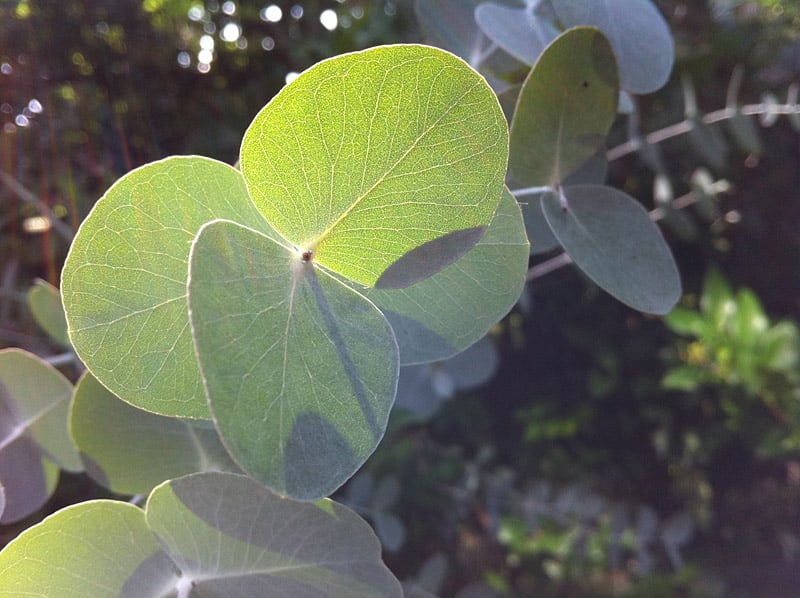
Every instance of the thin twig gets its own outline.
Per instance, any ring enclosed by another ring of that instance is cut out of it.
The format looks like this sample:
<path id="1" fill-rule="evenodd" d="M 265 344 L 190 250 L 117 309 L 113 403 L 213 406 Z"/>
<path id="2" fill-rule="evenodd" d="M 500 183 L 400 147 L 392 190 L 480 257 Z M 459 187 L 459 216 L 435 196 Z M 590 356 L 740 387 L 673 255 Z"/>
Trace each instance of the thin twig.
<path id="1" fill-rule="evenodd" d="M 27 203 L 35 207 L 43 217 L 47 218 L 53 228 L 69 243 L 72 241 L 74 234 L 71 228 L 58 218 L 52 210 L 41 201 L 38 197 L 5 171 L 0 170 L 0 182 L 21 199 Z"/>

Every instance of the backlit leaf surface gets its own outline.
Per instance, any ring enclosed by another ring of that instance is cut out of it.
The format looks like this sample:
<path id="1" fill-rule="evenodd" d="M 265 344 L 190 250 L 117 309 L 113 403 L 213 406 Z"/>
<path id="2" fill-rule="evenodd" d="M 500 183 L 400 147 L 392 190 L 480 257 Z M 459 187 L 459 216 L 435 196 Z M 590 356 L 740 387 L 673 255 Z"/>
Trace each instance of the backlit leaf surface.
<path id="1" fill-rule="evenodd" d="M 463 350 L 485 335 L 488 330 L 513 307 L 521 294 L 527 269 L 529 248 L 519 207 L 507 188 L 495 216 L 480 242 L 459 260 L 437 274 L 405 289 L 391 290 L 369 289 L 363 293 L 378 306 L 392 325 L 400 348 L 400 358 L 403 365 L 445 359 Z"/>
<path id="2" fill-rule="evenodd" d="M 498 100 L 483 78 L 460 59 L 447 52 L 427 46 L 403 45 L 376 48 L 341 56 L 316 64 L 284 88 L 256 117 L 244 136 L 240 164 L 253 200 L 275 229 L 296 248 L 314 251 L 314 261 L 357 283 L 373 287 L 387 268 L 415 248 L 447 234 L 488 226 L 500 199 L 508 153 L 508 131 Z M 447 245 L 455 259 L 472 245 Z M 417 279 L 434 273 L 441 265 L 437 263 L 426 273 L 418 272 Z"/>
<path id="3" fill-rule="evenodd" d="M 204 227 L 192 247 L 189 296 L 193 332 L 213 416 L 225 446 L 243 469 L 278 492 L 302 499 L 315 499 L 330 494 L 364 462 L 383 435 L 396 390 L 399 351 L 389 323 L 371 302 L 315 266 L 314 261 L 303 263 L 299 255 L 257 232 L 228 221 L 216 221 Z"/>
<path id="4" fill-rule="evenodd" d="M 155 488 L 147 504 L 147 522 L 198 595 L 222 598 L 264 596 L 401 597 L 402 593 L 398 582 L 380 560 L 381 546 L 368 524 L 349 509 L 327 499 L 314 503 L 303 503 L 279 497 L 246 476 L 220 473 L 190 475 Z"/>
<path id="5" fill-rule="evenodd" d="M 116 397 L 96 380 L 91 374 L 87 373 L 78 382 L 70 415 L 70 430 L 89 474 L 95 481 L 119 494 L 147 494 L 151 489 L 165 480 L 190 473 L 211 470 L 238 470 L 227 454 L 210 422 L 185 420 L 157 415 L 134 407 Z"/>
<path id="6" fill-rule="evenodd" d="M 509 165 L 514 179 L 520 184 L 534 186 L 559 184 L 578 167 L 600 149 L 616 115 L 618 96 L 618 80 L 614 55 L 607 40 L 596 28 L 578 27 L 565 32 L 547 47 L 529 74 L 520 93 L 511 127 L 511 156 Z"/>
<path id="7" fill-rule="evenodd" d="M 66 261 L 62 277 L 62 292 L 72 343 L 89 370 L 116 395 L 136 406 L 165 415 L 204 418 L 209 416 L 191 338 L 186 301 L 186 282 L 190 244 L 202 224 L 217 218 L 229 218 L 266 231 L 269 227 L 249 199 L 241 174 L 228 165 L 202 157 L 173 157 L 135 169 L 116 182 L 97 203 L 80 228 Z"/>
<path id="8" fill-rule="evenodd" d="M 651 93 L 666 83 L 674 62 L 674 43 L 668 26 L 658 9 L 651 0 L 551 0 L 552 5 L 561 21 L 568 27 L 586 25 L 597 27 L 608 37 L 618 60 L 621 88 L 637 94 Z"/>
<path id="9" fill-rule="evenodd" d="M 111 598 L 164 598 L 168 596 L 202 596 L 206 598 L 250 598 L 260 596 L 402 597 L 399 583 L 381 561 L 381 545 L 368 524 L 346 507 L 328 500 L 308 504 L 279 497 L 248 477 L 225 473 L 193 474 L 162 484 L 151 493 L 145 510 L 127 503 L 106 500 L 90 501 L 65 508 L 25 531 L 0 551 L 0 592 L 4 598 Z"/>
<path id="10" fill-rule="evenodd" d="M 85 502 L 65 508 L 26 530 L 0 552 L 0 594 L 6 598 L 84 598 L 89 597 L 153 598 L 170 595 L 168 590 L 175 586 L 176 576 L 173 566 L 146 525 L 144 511 L 135 506 L 118 501 L 99 500 Z"/>
<path id="11" fill-rule="evenodd" d="M 578 185 L 563 188 L 568 204 L 565 210 L 556 194 L 547 194 L 542 197 L 542 208 L 548 223 L 565 250 L 579 268 L 601 287 L 619 300 L 635 309 L 648 313 L 664 314 L 670 311 L 680 297 L 681 285 L 676 265 L 659 229 L 650 219 L 646 210 L 634 199 L 614 188 L 596 185 Z"/>

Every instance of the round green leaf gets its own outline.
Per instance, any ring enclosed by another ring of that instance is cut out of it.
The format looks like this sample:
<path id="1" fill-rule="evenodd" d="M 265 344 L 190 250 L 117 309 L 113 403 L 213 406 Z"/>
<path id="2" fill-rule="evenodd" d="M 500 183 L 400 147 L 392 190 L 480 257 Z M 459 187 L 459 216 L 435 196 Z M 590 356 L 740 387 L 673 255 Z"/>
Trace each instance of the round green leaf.
<path id="1" fill-rule="evenodd" d="M 520 93 L 511 127 L 511 151 L 510 168 L 514 179 L 520 184 L 535 186 L 544 185 L 555 186 L 600 149 L 615 117 L 618 99 L 618 79 L 614 55 L 606 38 L 595 28 L 580 27 L 566 31 L 547 47 L 527 77 Z"/>
<path id="2" fill-rule="evenodd" d="M 313 251 L 315 262 L 362 285 L 375 286 L 389 266 L 419 246 L 457 232 L 468 232 L 436 248 L 443 258 L 424 269 L 425 260 L 413 263 L 413 277 L 402 277 L 402 285 L 429 276 L 467 251 L 490 221 L 499 201 L 508 158 L 508 131 L 498 100 L 483 78 L 458 57 L 430 46 L 402 45 L 375 48 L 333 58 L 311 67 L 285 88 L 258 114 L 244 136 L 241 154 L 241 168 L 253 200 L 275 229 L 301 251 Z"/>
<path id="3" fill-rule="evenodd" d="M 367 289 L 363 293 L 378 306 L 392 325 L 400 348 L 401 363 L 405 365 L 445 359 L 465 349 L 477 341 L 513 307 L 522 292 L 527 271 L 529 248 L 520 209 L 510 192 L 506 189 L 496 213 L 486 232 L 477 245 L 455 263 L 431 277 L 406 288 L 393 290 Z"/>
<path id="4" fill-rule="evenodd" d="M 99 500 L 81 503 L 61 510 L 23 532 L 0 552 L 0 592 L 4 598 L 69 598 L 104 597 L 141 598 L 166 596 L 177 580 L 173 566 L 146 525 L 144 511 L 132 505 L 116 501 Z"/>
<path id="5" fill-rule="evenodd" d="M 46 281 L 40 279 L 35 282 L 28 292 L 27 299 L 30 310 L 36 322 L 49 336 L 63 346 L 72 347 L 67 332 L 67 325 L 59 291 Z"/>
<path id="6" fill-rule="evenodd" d="M 164 484 L 153 490 L 146 507 L 147 522 L 180 569 L 184 580 L 200 596 L 328 596 L 345 598 L 402 596 L 400 585 L 380 560 L 381 546 L 368 524 L 346 507 L 328 500 L 311 503 L 302 503 L 277 496 L 248 477 L 222 473 L 193 474 Z"/>
<path id="7" fill-rule="evenodd" d="M 552 5 L 563 24 L 568 27 L 586 25 L 597 27 L 608 37 L 618 61 L 622 88 L 636 94 L 643 94 L 655 91 L 665 84 L 673 67 L 675 53 L 674 44 L 668 25 L 656 6 L 649 0 L 606 0 L 589 2 L 585 0 L 551 0 Z"/>
<path id="8" fill-rule="evenodd" d="M 622 302 L 642 312 L 664 315 L 673 308 L 681 294 L 681 284 L 677 267 L 658 227 L 651 221 L 647 212 L 636 200 L 614 188 L 596 185 L 579 185 L 563 188 L 566 206 L 554 192 L 542 197 L 542 208 L 548 223 L 561 244 L 577 266 L 602 288 Z"/>
<path id="9" fill-rule="evenodd" d="M 278 492 L 302 499 L 314 499 L 331 494 L 367 459 L 383 435 L 394 398 L 398 371 L 398 349 L 392 330 L 383 315 L 368 300 L 315 266 L 313 258 L 304 263 L 302 256 L 255 231 L 225 220 L 204 225 L 192 248 L 189 287 L 189 301 L 193 333 L 212 414 L 226 448 L 243 469 Z"/>
<path id="10" fill-rule="evenodd" d="M 0 441 L 0 446 L 24 434 L 30 436 L 40 447 L 45 455 L 63 469 L 74 472 L 83 471 L 81 461 L 69 435 L 67 425 L 70 402 L 73 390 L 71 383 L 57 370 L 36 356 L 20 349 L 5 349 L 0 352 L 0 402 L 8 415 L 4 420 L 4 424 L 9 427 L 8 433 Z"/>
<path id="11" fill-rule="evenodd" d="M 91 374 L 87 373 L 78 382 L 70 415 L 70 430 L 89 474 L 95 481 L 119 494 L 146 494 L 155 486 L 168 479 L 195 472 L 210 470 L 236 470 L 220 441 L 218 435 L 209 422 L 185 420 L 157 415 L 134 407 L 116 397 L 98 382 Z"/>
<path id="12" fill-rule="evenodd" d="M 141 408 L 165 415 L 204 418 L 209 417 L 190 332 L 186 302 L 186 282 L 190 245 L 201 225 L 215 218 L 228 218 L 268 230 L 268 226 L 249 198 L 241 174 L 230 166 L 202 157 L 173 157 L 135 169 L 117 181 L 97 203 L 80 228 L 67 257 L 62 276 L 62 293 L 71 339 L 78 354 L 95 377 L 122 399 Z"/>

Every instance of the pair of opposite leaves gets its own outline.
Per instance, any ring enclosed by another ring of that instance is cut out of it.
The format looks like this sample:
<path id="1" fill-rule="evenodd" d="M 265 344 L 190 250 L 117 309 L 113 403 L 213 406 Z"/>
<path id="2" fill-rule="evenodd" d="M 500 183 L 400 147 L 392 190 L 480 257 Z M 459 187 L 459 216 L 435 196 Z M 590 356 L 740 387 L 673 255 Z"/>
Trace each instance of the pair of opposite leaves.
<path id="1" fill-rule="evenodd" d="M 169 417 L 212 418 L 227 449 L 244 470 L 280 493 L 307 499 L 329 494 L 359 467 L 381 439 L 394 398 L 399 364 L 448 357 L 480 338 L 516 301 L 524 280 L 528 247 L 519 210 L 509 193 L 501 194 L 508 156 L 508 129 L 496 97 L 480 75 L 455 56 L 429 46 L 378 47 L 318 63 L 285 88 L 259 113 L 244 136 L 240 171 L 204 157 L 172 157 L 124 175 L 99 201 L 77 234 L 64 268 L 62 292 L 72 343 L 93 374 L 116 395 L 137 406 Z M 462 324 L 448 319 L 455 310 Z M 411 286 L 397 291 L 376 288 Z"/>

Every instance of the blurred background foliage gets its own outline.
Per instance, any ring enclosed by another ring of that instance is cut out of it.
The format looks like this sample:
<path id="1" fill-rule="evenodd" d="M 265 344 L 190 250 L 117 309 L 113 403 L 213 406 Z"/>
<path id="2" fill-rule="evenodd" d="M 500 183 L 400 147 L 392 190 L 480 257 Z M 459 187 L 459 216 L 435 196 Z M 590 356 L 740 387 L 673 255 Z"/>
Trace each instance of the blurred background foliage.
<path id="1" fill-rule="evenodd" d="M 485 346 L 457 364 L 431 366 L 405 374 L 390 431 L 367 467 L 335 498 L 348 502 L 372 522 L 385 545 L 387 563 L 414 591 L 466 596 L 791 596 L 800 588 L 800 376 L 797 320 L 800 315 L 800 138 L 786 119 L 759 127 L 760 145 L 743 149 L 729 142 L 715 159 L 682 135 L 658 146 L 674 195 L 711 189 L 712 203 L 697 202 L 665 229 L 681 269 L 686 295 L 680 307 L 663 320 L 634 312 L 599 291 L 575 270 L 565 267 L 531 282 L 517 309 L 492 332 L 489 358 Z M 19 346 L 46 357 L 62 350 L 35 326 L 26 302 L 27 289 L 40 277 L 56 285 L 71 235 L 105 189 L 130 168 L 172 154 L 201 154 L 234 163 L 242 133 L 256 112 L 296 73 L 325 57 L 377 44 L 422 40 L 411 0 L 275 0 L 0 0 L 0 347 Z M 743 68 L 740 103 L 758 103 L 766 92 L 783 101 L 800 71 L 800 2 L 715 0 L 700 1 L 657 0 L 676 38 L 677 66 L 667 87 L 640 100 L 640 131 L 647 133 L 684 120 L 684 75 L 691 79 L 701 111 L 723 108 L 734 68 Z M 609 180 L 652 208 L 658 201 L 656 176 L 641 156 L 632 153 L 610 163 Z M 102 494 L 84 477 L 65 475 L 51 504 L 24 526 L 62 505 Z M 620 118 L 609 145 L 626 142 L 631 125 Z M 59 229 L 36 217 L 48 209 L 66 225 Z M 489 359 L 495 371 L 471 377 Z M 0 529 L 3 543 L 17 531 Z"/>

